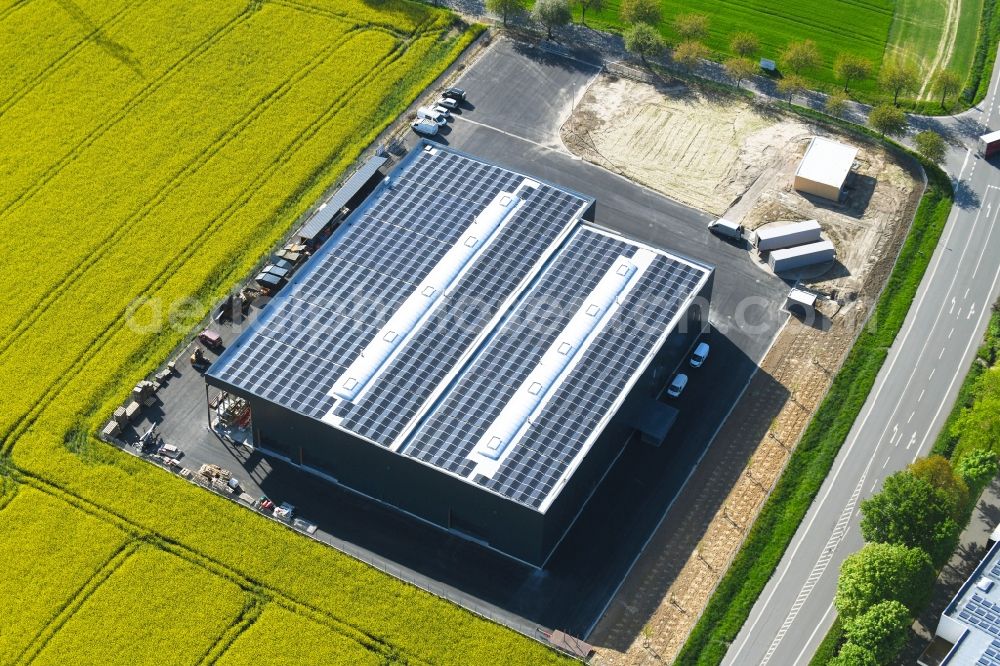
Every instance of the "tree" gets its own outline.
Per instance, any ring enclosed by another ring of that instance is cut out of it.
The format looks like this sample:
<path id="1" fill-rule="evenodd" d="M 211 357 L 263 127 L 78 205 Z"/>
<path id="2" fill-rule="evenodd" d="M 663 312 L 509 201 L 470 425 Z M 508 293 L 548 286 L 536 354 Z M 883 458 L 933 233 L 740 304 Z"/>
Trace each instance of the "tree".
<path id="1" fill-rule="evenodd" d="M 533 18 L 544 25 L 547 30 L 547 39 L 553 39 L 553 28 L 562 26 L 568 24 L 571 20 L 572 16 L 568 0 L 537 0 L 532 11 Z"/>
<path id="2" fill-rule="evenodd" d="M 777 84 L 778 91 L 784 96 L 787 96 L 788 103 L 791 107 L 793 95 L 802 94 L 806 91 L 806 83 L 804 78 L 796 74 L 790 74 L 780 79 Z"/>
<path id="3" fill-rule="evenodd" d="M 951 427 L 951 435 L 959 439 L 958 450 L 967 451 L 978 449 L 997 451 L 1000 446 L 1000 367 L 988 368 L 975 382 L 976 399 L 972 406 L 963 409 Z"/>
<path id="4" fill-rule="evenodd" d="M 906 133 L 907 121 L 905 114 L 895 106 L 884 104 L 875 107 L 870 111 L 868 121 L 872 128 L 879 132 L 884 137 L 888 135 L 900 136 Z"/>
<path id="5" fill-rule="evenodd" d="M 889 663 L 896 657 L 906 643 L 912 620 L 909 610 L 899 601 L 890 600 L 875 604 L 865 612 L 854 618 L 847 624 L 845 634 L 847 643 L 856 645 L 871 652 L 878 663 Z"/>
<path id="6" fill-rule="evenodd" d="M 927 457 L 917 459 L 906 468 L 910 473 L 929 482 L 932 486 L 941 491 L 946 495 L 953 507 L 952 517 L 958 522 L 964 518 L 964 510 L 969 500 L 969 489 L 965 482 L 955 474 L 949 461 L 941 455 L 932 455 Z M 930 132 L 928 133 L 940 139 L 940 135 Z M 918 148 L 921 143 L 917 141 Z"/>
<path id="7" fill-rule="evenodd" d="M 879 78 L 880 85 L 888 92 L 893 93 L 893 105 L 898 105 L 898 98 L 901 93 L 915 91 L 919 81 L 919 74 L 914 64 L 898 63 L 889 63 L 882 68 Z"/>
<path id="8" fill-rule="evenodd" d="M 744 31 L 740 31 L 732 34 L 730 41 L 730 48 L 736 55 L 749 58 L 755 55 L 759 48 L 759 39 L 755 33 Z"/>
<path id="9" fill-rule="evenodd" d="M 581 10 L 581 23 L 585 25 L 586 23 L 585 18 L 586 12 L 590 9 L 597 11 L 602 11 L 604 4 L 603 0 L 576 0 Z"/>
<path id="10" fill-rule="evenodd" d="M 678 15 L 674 20 L 674 28 L 681 40 L 686 41 L 700 40 L 705 38 L 708 34 L 709 19 L 705 14 L 690 13 L 688 14 Z"/>
<path id="11" fill-rule="evenodd" d="M 917 134 L 914 139 L 917 151 L 927 159 L 935 163 L 939 163 L 944 159 L 945 153 L 945 143 L 940 134 L 930 130 L 926 130 Z"/>
<path id="12" fill-rule="evenodd" d="M 986 449 L 975 449 L 960 457 L 955 467 L 957 474 L 962 477 L 977 498 L 987 484 L 998 474 L 998 460 L 996 454 Z"/>
<path id="13" fill-rule="evenodd" d="M 672 58 L 676 63 L 689 70 L 694 68 L 700 60 L 708 56 L 708 49 L 702 43 L 695 41 L 685 41 L 678 45 L 674 50 Z"/>
<path id="14" fill-rule="evenodd" d="M 758 71 L 758 66 L 756 62 L 747 57 L 734 57 L 725 61 L 724 66 L 727 73 L 730 77 L 736 80 L 738 89 L 743 80 L 751 78 Z"/>
<path id="15" fill-rule="evenodd" d="M 835 75 L 840 79 L 844 80 L 844 93 L 848 92 L 850 83 L 854 81 L 864 80 L 870 76 L 872 68 L 871 62 L 864 58 L 850 54 L 841 54 L 837 56 L 834 65 Z"/>
<path id="16" fill-rule="evenodd" d="M 485 0 L 485 6 L 487 10 L 492 13 L 501 15 L 503 23 L 506 27 L 509 18 L 525 11 L 525 0 Z"/>
<path id="17" fill-rule="evenodd" d="M 655 27 L 661 21 L 661 6 L 659 0 L 622 0 L 620 7 L 620 16 L 623 22 L 627 24 L 645 23 Z"/>
<path id="18" fill-rule="evenodd" d="M 841 118 L 845 116 L 848 109 L 849 100 L 845 92 L 837 92 L 828 96 L 825 101 L 824 106 L 826 113 L 832 116 Z"/>
<path id="19" fill-rule="evenodd" d="M 658 57 L 666 51 L 666 45 L 662 37 L 656 29 L 647 23 L 637 23 L 626 29 L 624 36 L 625 47 L 631 53 L 638 55 L 644 64 L 648 64 L 646 57 Z"/>
<path id="20" fill-rule="evenodd" d="M 929 554 L 935 566 L 941 566 L 947 561 L 957 544 L 960 528 L 953 516 L 954 507 L 952 500 L 944 491 L 934 487 L 930 482 L 907 471 L 900 471 L 886 478 L 882 491 L 861 503 L 862 518 L 861 533 L 866 541 L 920 548 Z"/>
<path id="21" fill-rule="evenodd" d="M 911 613 L 915 613 L 929 601 L 932 585 L 936 577 L 936 572 L 928 554 L 918 548 L 910 548 L 900 545 L 881 543 L 868 543 L 859 551 L 847 557 L 841 567 L 835 598 L 835 605 L 842 619 L 848 624 L 880 602 L 895 600 L 903 604 Z"/>
<path id="22" fill-rule="evenodd" d="M 781 59 L 782 66 L 795 74 L 800 74 L 805 70 L 817 67 L 821 59 L 817 48 L 815 44 L 812 40 L 804 40 L 804 41 L 790 43 L 782 54 Z"/>
<path id="23" fill-rule="evenodd" d="M 842 645 L 837 656 L 833 659 L 829 661 L 827 666 L 880 666 L 875 656 L 872 652 L 853 643 L 846 643 Z"/>
<path id="24" fill-rule="evenodd" d="M 932 80 L 932 89 L 941 96 L 940 102 L 941 108 L 945 107 L 946 98 L 958 92 L 962 84 L 962 80 L 960 76 L 952 70 L 942 69 L 937 69 L 933 75 Z"/>

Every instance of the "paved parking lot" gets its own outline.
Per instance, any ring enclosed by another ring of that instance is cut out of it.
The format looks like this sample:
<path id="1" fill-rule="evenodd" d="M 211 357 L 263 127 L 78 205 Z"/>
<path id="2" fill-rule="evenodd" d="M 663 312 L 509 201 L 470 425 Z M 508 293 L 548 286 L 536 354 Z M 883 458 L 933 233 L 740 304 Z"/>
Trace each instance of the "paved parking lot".
<path id="1" fill-rule="evenodd" d="M 598 70 L 584 54 L 573 60 L 501 40 L 466 70 L 457 85 L 467 89 L 470 100 L 438 139 L 458 149 L 596 197 L 598 224 L 717 267 L 711 314 L 713 328 L 711 357 L 703 368 L 689 372 L 692 380 L 678 404 L 682 412 L 666 443 L 660 449 L 632 441 L 544 571 L 534 570 L 353 495 L 288 465 L 222 442 L 207 430 L 204 382 L 183 360 L 179 365 L 182 373 L 161 392 L 162 408 L 153 412 L 165 440 L 185 450 L 184 464 L 195 469 L 203 462 L 215 462 L 233 470 L 248 491 L 295 504 L 302 515 L 320 526 L 315 536 L 358 557 L 531 634 L 540 625 L 584 636 L 589 632 L 682 486 L 784 321 L 780 306 L 788 286 L 753 266 L 742 248 L 713 237 L 704 227 L 709 218 L 605 170 L 575 158 L 562 147 L 557 129 Z M 230 342 L 238 332 L 223 327 L 224 342 Z"/>

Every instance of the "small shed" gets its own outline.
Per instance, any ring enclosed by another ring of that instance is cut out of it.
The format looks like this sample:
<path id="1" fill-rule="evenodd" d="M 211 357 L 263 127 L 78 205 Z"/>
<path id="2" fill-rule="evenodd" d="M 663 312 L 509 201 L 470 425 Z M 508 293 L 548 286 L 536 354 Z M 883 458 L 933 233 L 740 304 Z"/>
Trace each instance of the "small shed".
<path id="1" fill-rule="evenodd" d="M 857 148 L 824 137 L 813 137 L 794 176 L 794 188 L 798 191 L 810 194 L 834 201 L 839 201 L 844 186 L 851 171 L 858 152 Z"/>

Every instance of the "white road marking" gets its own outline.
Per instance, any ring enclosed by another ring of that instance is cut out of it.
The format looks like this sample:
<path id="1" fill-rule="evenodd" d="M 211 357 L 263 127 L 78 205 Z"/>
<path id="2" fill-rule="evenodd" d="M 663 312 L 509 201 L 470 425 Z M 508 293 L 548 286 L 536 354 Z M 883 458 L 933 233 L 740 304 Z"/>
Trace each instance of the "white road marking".
<path id="1" fill-rule="evenodd" d="M 922 389 L 917 399 L 918 404 L 922 399 L 923 395 L 924 396 L 926 389 Z"/>
<path id="2" fill-rule="evenodd" d="M 939 355 L 938 359 L 940 360 L 943 356 L 946 350 L 946 347 L 943 347 Z"/>
<path id="3" fill-rule="evenodd" d="M 824 626 L 827 618 L 833 609 L 834 607 L 832 601 L 831 603 L 807 640 L 805 645 L 793 663 L 793 666 L 796 666 L 801 663 L 806 652 L 820 628 Z M 810 651 L 810 659 L 806 659 L 805 663 L 809 663 L 812 654 Z"/>
<path id="4" fill-rule="evenodd" d="M 916 433 L 914 432 L 911 436 L 911 437 L 906 447 L 908 451 L 916 441 Z"/>
<path id="5" fill-rule="evenodd" d="M 951 300 L 951 306 L 949 310 L 949 314 L 952 314 L 955 308 L 956 303 L 956 299 L 954 296 Z"/>
<path id="6" fill-rule="evenodd" d="M 970 290 L 970 288 L 967 288 L 963 296 L 963 300 L 967 298 Z"/>
<path id="7" fill-rule="evenodd" d="M 907 420 L 907 424 L 909 424 L 915 414 L 915 411 L 913 411 Z"/>
<path id="8" fill-rule="evenodd" d="M 947 337 L 950 339 L 955 330 L 953 326 L 949 332 Z"/>
<path id="9" fill-rule="evenodd" d="M 888 455 L 882 466 L 882 469 L 885 469 L 890 459 L 890 458 Z"/>
<path id="10" fill-rule="evenodd" d="M 788 614 L 759 665 L 766 666 L 815 586 L 826 570 L 838 546 L 846 535 L 854 509 L 860 497 L 867 472 L 867 467 L 850 498 L 844 508 L 820 555 L 800 591 Z"/>
<path id="11" fill-rule="evenodd" d="M 936 368 L 933 368 L 928 378 L 929 382 L 933 377 L 935 373 L 936 369 Z"/>

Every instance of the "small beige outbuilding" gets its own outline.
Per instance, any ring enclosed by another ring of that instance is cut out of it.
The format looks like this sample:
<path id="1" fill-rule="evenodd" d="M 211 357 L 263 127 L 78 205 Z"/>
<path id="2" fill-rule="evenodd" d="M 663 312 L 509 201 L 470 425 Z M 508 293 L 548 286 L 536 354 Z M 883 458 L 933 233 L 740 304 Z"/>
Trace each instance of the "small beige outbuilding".
<path id="1" fill-rule="evenodd" d="M 846 180 L 849 175 L 858 152 L 857 148 L 818 136 L 812 139 L 794 177 L 794 188 L 798 191 L 835 201 L 839 200 Z"/>

